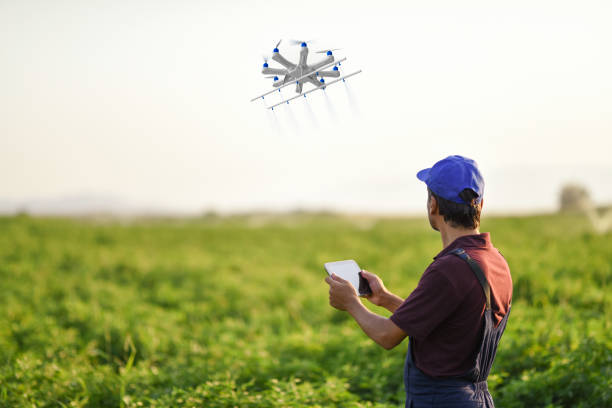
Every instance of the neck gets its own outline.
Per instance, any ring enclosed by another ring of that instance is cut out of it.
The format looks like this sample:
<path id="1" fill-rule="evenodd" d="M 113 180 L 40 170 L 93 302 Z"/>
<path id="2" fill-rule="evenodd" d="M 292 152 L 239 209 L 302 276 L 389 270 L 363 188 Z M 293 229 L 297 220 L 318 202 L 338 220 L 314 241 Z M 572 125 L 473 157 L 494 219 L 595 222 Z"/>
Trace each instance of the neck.
<path id="1" fill-rule="evenodd" d="M 479 234 L 480 233 L 478 228 L 472 229 L 466 229 L 454 228 L 444 224 L 444 227 L 440 228 L 440 232 L 442 240 L 443 248 L 445 248 L 458 238 L 462 236 Z"/>

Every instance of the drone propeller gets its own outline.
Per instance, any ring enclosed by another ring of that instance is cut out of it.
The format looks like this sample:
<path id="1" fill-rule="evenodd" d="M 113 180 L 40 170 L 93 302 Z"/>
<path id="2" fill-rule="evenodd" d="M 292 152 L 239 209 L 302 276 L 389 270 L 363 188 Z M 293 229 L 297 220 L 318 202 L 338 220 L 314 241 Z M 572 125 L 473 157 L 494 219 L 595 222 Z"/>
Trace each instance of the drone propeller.
<path id="1" fill-rule="evenodd" d="M 334 51 L 341 50 L 341 48 L 338 48 L 334 49 L 330 49 L 315 51 L 317 53 L 325 53 Z"/>
<path id="2" fill-rule="evenodd" d="M 273 50 L 273 53 L 278 53 L 279 51 L 278 47 L 282 41 L 282 38 L 281 41 L 280 39 Z"/>
<path id="3" fill-rule="evenodd" d="M 313 40 L 312 39 L 304 41 L 305 40 L 298 40 L 292 39 L 291 41 L 290 39 L 290 44 L 296 46 L 294 45 L 308 44 L 313 42 Z"/>

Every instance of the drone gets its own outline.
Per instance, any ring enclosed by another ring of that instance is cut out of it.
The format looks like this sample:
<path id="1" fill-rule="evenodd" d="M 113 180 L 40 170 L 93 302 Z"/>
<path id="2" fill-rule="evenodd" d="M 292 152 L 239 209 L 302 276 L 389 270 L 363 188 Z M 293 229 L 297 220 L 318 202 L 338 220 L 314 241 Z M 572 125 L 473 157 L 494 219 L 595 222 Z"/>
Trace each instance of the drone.
<path id="1" fill-rule="evenodd" d="M 361 70 L 345 75 L 341 76 L 339 68 L 346 58 L 335 60 L 333 53 L 336 49 L 328 49 L 317 51 L 315 53 L 326 54 L 325 59 L 311 65 L 308 65 L 307 61 L 309 49 L 306 41 L 293 41 L 294 45 L 300 44 L 301 48 L 299 62 L 295 65 L 280 54 L 279 47 L 282 41 L 281 39 L 273 49 L 272 59 L 285 68 L 274 68 L 270 67 L 265 57 L 262 72 L 268 78 L 273 78 L 273 89 L 252 99 L 251 102 L 259 99 L 263 100 L 266 96 L 278 91 L 287 86 L 295 84 L 295 91 L 298 95 L 286 99 L 267 107 L 272 110 L 277 106 L 283 104 L 289 104 L 289 102 L 301 96 L 306 97 L 307 94 L 319 90 L 325 90 L 326 87 L 355 75 L 359 74 Z M 314 84 L 314 88 L 308 90 L 303 92 L 303 87 L 305 83 Z M 326 83 L 324 78 L 337 78 Z M 282 75 L 282 79 L 278 78 Z"/>

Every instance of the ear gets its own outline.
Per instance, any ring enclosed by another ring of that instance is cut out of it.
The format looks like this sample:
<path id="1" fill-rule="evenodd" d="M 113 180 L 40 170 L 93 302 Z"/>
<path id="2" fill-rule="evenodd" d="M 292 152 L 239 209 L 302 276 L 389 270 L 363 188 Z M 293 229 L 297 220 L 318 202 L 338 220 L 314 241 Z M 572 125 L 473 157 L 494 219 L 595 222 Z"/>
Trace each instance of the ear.
<path id="1" fill-rule="evenodd" d="M 429 200 L 429 211 L 430 215 L 436 215 L 438 212 L 438 206 L 437 199 L 432 195 L 430 195 Z"/>

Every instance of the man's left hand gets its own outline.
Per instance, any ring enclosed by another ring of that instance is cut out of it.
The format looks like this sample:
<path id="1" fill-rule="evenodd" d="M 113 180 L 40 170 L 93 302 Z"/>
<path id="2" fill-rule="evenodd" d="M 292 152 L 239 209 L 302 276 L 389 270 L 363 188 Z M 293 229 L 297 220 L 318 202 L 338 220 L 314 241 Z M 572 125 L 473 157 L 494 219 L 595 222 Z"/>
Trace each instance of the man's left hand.
<path id="1" fill-rule="evenodd" d="M 326 277 L 325 281 L 330 285 L 329 294 L 329 301 L 331 306 L 340 310 L 346 310 L 353 304 L 359 301 L 357 294 L 351 283 L 334 274 L 330 276 Z"/>

